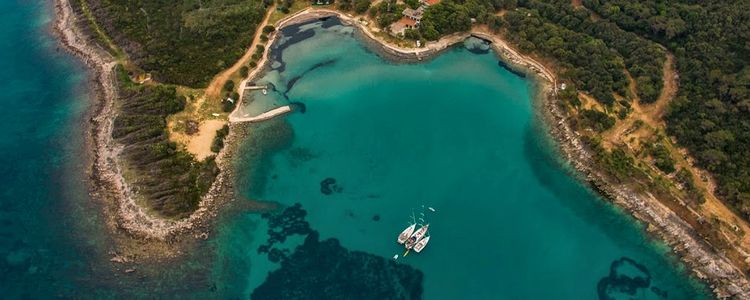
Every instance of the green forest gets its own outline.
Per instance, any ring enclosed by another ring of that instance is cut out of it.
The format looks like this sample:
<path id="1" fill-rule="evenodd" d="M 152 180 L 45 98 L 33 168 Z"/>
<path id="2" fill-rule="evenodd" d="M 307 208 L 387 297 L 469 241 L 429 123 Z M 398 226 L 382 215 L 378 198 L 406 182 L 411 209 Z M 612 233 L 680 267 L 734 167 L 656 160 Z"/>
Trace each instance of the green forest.
<path id="1" fill-rule="evenodd" d="M 227 68 L 240 58 L 251 41 L 256 28 L 262 19 L 266 8 L 265 4 L 259 0 L 135 0 L 81 0 L 86 2 L 103 28 L 139 67 L 152 74 L 157 81 L 194 87 L 204 87 L 214 75 Z"/>
<path id="2" fill-rule="evenodd" d="M 699 164 L 713 174 L 718 184 L 718 194 L 732 205 L 746 218 L 750 218 L 750 12 L 750 1 L 711 1 L 698 3 L 691 1 L 636 1 L 616 0 L 612 1 L 584 0 L 584 5 L 605 19 L 616 24 L 621 28 L 659 43 L 671 51 L 676 58 L 680 86 L 676 99 L 671 103 L 667 117 L 668 132 L 677 138 L 680 144 L 688 148 Z"/>

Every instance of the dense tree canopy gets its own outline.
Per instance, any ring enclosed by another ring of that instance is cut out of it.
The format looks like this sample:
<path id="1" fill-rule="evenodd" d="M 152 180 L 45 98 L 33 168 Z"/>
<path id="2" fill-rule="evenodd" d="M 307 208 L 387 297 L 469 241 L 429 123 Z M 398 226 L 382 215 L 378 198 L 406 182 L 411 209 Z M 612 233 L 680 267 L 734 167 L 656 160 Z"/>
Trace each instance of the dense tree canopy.
<path id="1" fill-rule="evenodd" d="M 455 3 L 451 0 L 445 0 L 436 5 L 431 6 L 426 9 L 420 27 L 421 31 L 425 38 L 434 40 L 438 38 L 439 36 L 456 32 L 469 30 L 471 26 L 471 21 L 466 7 Z"/>
<path id="2" fill-rule="evenodd" d="M 622 28 L 663 44 L 673 52 L 676 57 L 680 80 L 678 96 L 671 104 L 667 119 L 669 133 L 677 137 L 680 143 L 686 146 L 701 165 L 713 173 L 718 182 L 720 195 L 731 203 L 746 217 L 750 217 L 750 9 L 750 1 L 706 1 L 699 5 L 689 1 L 671 1 L 585 0 L 584 4 L 602 17 L 615 23 Z"/>
<path id="3" fill-rule="evenodd" d="M 581 32 L 602 40 L 610 47 L 616 50 L 623 59 L 628 71 L 637 84 L 637 95 L 641 101 L 648 103 L 654 102 L 660 94 L 663 85 L 662 70 L 665 59 L 665 53 L 659 45 L 635 34 L 619 28 L 616 24 L 606 21 L 593 21 L 590 12 L 584 9 L 575 9 L 569 5 L 570 1 L 557 0 L 546 3 L 536 0 L 521 1 L 521 5 L 535 9 L 546 19 L 554 23 L 574 31 Z"/>
<path id="4" fill-rule="evenodd" d="M 615 51 L 608 47 L 606 43 L 589 35 L 571 30 L 551 22 L 541 17 L 537 10 L 520 9 L 508 12 L 505 16 L 507 22 L 508 38 L 526 52 L 536 52 L 554 57 L 564 72 L 563 76 L 573 81 L 583 90 L 588 92 L 598 100 L 606 104 L 614 104 L 613 92 L 624 96 L 627 92 L 627 79 L 623 71 L 625 69 L 622 57 Z"/>
<path id="5" fill-rule="evenodd" d="M 83 0 L 88 4 L 105 30 L 139 67 L 153 74 L 154 78 L 159 81 L 196 87 L 205 85 L 215 74 L 231 65 L 243 54 L 263 16 L 265 8 L 260 0 L 150 0 L 146 1 L 114 0 Z"/>

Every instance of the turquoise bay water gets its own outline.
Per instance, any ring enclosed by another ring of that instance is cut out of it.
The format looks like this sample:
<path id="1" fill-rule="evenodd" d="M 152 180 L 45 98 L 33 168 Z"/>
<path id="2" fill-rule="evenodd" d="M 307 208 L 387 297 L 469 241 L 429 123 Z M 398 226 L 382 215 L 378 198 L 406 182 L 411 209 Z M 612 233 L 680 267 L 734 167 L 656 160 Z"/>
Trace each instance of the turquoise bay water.
<path id="1" fill-rule="evenodd" d="M 517 76 L 498 65 L 497 57 L 478 41 L 450 50 L 431 61 L 419 64 L 392 64 L 371 52 L 352 36 L 352 30 L 328 20 L 285 30 L 286 39 L 276 45 L 274 61 L 269 72 L 257 82 L 276 87 L 265 96 L 258 92 L 251 94 L 245 112 L 255 114 L 275 106 L 301 101 L 306 108 L 274 122 L 289 125 L 284 137 L 278 137 L 279 125 L 255 125 L 237 168 L 242 172 L 237 184 L 248 198 L 279 203 L 283 206 L 301 203 L 311 228 L 319 232 L 321 239 L 336 238 L 343 247 L 387 258 L 403 253 L 403 247 L 395 243 L 396 235 L 407 226 L 411 213 L 425 211 L 432 238 L 423 252 L 399 258 L 397 262 L 423 271 L 424 299 L 598 299 L 699 299 L 708 297 L 705 288 L 690 278 L 663 245 L 650 241 L 633 219 L 592 193 L 572 177 L 557 157 L 534 112 L 532 80 Z M 227 263 L 247 265 L 247 271 L 235 274 L 232 283 L 219 288 L 229 295 L 246 298 L 278 265 L 256 252 L 268 225 L 255 214 L 243 214 L 220 226 L 218 253 Z M 258 140 L 275 138 L 289 141 L 281 151 L 258 151 Z M 330 191 L 323 192 L 321 182 L 327 178 L 336 180 Z M 291 240 L 285 246 L 291 253 L 300 242 Z M 648 284 L 639 284 L 636 278 L 649 279 Z M 435 208 L 436 212 L 422 209 L 423 205 Z M 623 275 L 635 280 L 621 281 Z M 321 267 L 319 275 L 330 271 Z"/>

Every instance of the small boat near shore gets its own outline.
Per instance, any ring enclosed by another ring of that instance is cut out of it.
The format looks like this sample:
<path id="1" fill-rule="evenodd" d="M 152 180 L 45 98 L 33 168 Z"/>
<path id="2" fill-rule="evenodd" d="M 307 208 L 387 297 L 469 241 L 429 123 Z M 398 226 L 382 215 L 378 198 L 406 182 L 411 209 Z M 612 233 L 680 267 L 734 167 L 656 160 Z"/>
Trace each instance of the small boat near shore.
<path id="1" fill-rule="evenodd" d="M 400 244 L 404 244 L 409 237 L 412 236 L 416 227 L 416 224 L 413 224 L 408 227 L 398 236 L 397 241 Z"/>

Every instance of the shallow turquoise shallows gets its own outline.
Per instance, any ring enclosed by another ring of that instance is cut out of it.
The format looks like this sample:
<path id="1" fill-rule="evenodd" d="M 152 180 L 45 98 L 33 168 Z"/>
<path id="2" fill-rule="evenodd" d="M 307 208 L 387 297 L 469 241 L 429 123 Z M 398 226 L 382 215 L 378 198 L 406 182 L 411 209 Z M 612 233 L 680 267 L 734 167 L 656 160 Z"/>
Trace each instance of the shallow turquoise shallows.
<path id="1" fill-rule="evenodd" d="M 320 239 L 336 238 L 348 250 L 358 250 L 389 259 L 398 254 L 396 262 L 422 270 L 424 299 L 608 299 L 708 299 L 705 287 L 687 276 L 684 267 L 668 254 L 666 247 L 647 238 L 635 220 L 582 186 L 559 159 L 535 112 L 533 80 L 520 77 L 499 66 L 497 56 L 481 41 L 471 40 L 429 61 L 417 64 L 395 64 L 377 56 L 353 36 L 352 29 L 327 20 L 285 30 L 285 38 L 276 45 L 269 72 L 256 83 L 270 85 L 268 95 L 253 91 L 244 110 L 249 114 L 294 102 L 297 111 L 272 124 L 252 125 L 251 137 L 272 138 L 280 122 L 287 122 L 294 134 L 283 149 L 257 156 L 258 150 L 247 144 L 241 152 L 238 185 L 246 198 L 274 202 L 287 206 L 300 202 L 312 229 L 320 232 Z M 217 241 L 219 260 L 214 276 L 224 282 L 219 288 L 229 296 L 248 297 L 265 279 L 266 273 L 279 268 L 254 249 L 264 242 L 265 220 L 249 212 L 222 223 Z M 396 236 L 408 225 L 413 211 L 418 219 L 423 212 L 430 227 L 431 240 L 423 252 L 404 255 L 404 247 L 396 243 Z M 247 270 L 234 273 L 229 285 L 224 274 L 228 265 L 244 265 Z M 289 251 L 302 241 L 286 241 Z"/>

